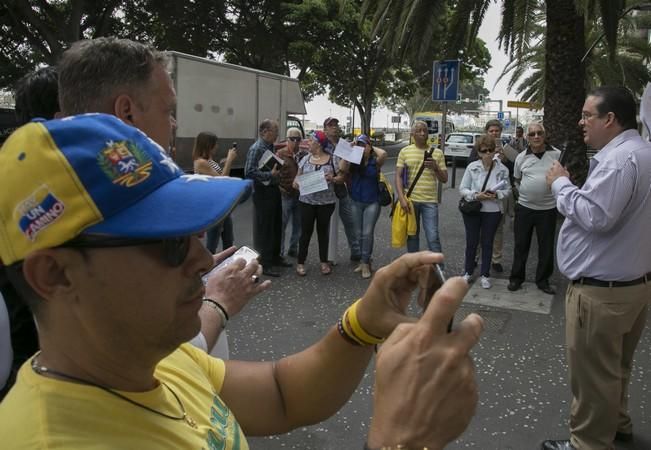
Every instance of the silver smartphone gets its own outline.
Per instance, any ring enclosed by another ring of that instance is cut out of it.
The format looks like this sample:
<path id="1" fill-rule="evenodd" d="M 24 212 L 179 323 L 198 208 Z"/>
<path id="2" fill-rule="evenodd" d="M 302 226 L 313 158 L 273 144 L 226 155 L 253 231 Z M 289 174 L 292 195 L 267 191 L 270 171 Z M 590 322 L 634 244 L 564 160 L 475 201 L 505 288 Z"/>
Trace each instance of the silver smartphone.
<path id="1" fill-rule="evenodd" d="M 219 264 L 213 268 L 208 272 L 202 276 L 202 281 L 206 284 L 208 279 L 216 272 L 226 267 L 232 263 L 237 259 L 241 258 L 245 260 L 247 265 L 253 260 L 258 258 L 259 256 L 258 252 L 246 246 L 242 246 L 234 253 Z"/>

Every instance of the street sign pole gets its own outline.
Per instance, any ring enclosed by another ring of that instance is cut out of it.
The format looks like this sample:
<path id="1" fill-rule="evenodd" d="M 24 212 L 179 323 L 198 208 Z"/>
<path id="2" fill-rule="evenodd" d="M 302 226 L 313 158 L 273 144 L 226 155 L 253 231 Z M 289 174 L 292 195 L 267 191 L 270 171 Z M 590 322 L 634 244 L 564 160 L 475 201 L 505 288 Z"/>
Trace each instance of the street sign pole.
<path id="1" fill-rule="evenodd" d="M 440 134 L 439 144 L 442 152 L 445 154 L 445 143 L 447 128 L 447 102 L 453 101 L 457 101 L 459 93 L 459 84 L 460 60 L 445 60 L 441 61 L 434 61 L 432 73 L 433 77 L 432 88 L 432 101 L 442 103 L 442 125 Z M 454 187 L 455 173 L 455 162 L 453 158 L 452 181 L 452 187 Z M 439 202 L 441 201 L 442 185 L 443 184 L 439 183 Z"/>

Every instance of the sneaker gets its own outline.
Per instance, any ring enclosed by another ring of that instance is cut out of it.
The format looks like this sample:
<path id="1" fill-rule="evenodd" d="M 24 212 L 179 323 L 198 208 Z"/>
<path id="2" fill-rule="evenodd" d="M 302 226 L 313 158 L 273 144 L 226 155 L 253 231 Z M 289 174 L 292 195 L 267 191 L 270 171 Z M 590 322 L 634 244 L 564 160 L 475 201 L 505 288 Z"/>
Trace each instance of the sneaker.
<path id="1" fill-rule="evenodd" d="M 362 270 L 362 265 L 364 265 L 360 263 L 353 271 L 355 273 L 360 273 Z"/>
<path id="2" fill-rule="evenodd" d="M 361 274 L 362 278 L 367 279 L 371 277 L 371 269 L 369 264 L 361 264 Z"/>
<path id="3" fill-rule="evenodd" d="M 485 276 L 481 276 L 480 280 L 480 284 L 482 288 L 486 289 L 490 289 L 492 286 L 490 280 L 490 278 Z"/>
<path id="4" fill-rule="evenodd" d="M 471 275 L 467 273 L 463 273 L 465 274 L 462 276 L 465 281 L 469 284 L 471 283 L 472 279 Z"/>

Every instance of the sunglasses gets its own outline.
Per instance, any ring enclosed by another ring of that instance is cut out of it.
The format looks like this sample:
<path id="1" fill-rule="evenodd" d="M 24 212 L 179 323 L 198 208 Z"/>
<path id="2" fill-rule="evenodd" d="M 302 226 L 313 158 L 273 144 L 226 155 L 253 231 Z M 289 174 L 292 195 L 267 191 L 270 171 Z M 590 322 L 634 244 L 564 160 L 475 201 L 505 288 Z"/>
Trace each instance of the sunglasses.
<path id="1" fill-rule="evenodd" d="M 496 151 L 493 149 L 481 149 L 477 151 L 479 152 L 477 153 L 483 154 L 488 153 L 492 153 Z"/>
<path id="2" fill-rule="evenodd" d="M 92 235 L 81 235 L 59 246 L 63 248 L 83 249 L 84 248 L 114 248 L 149 245 L 160 245 L 162 249 L 163 259 L 172 267 L 180 267 L 188 255 L 191 243 L 191 236 L 186 236 L 162 239 L 148 239 L 111 237 Z"/>
<path id="3" fill-rule="evenodd" d="M 528 132 L 528 136 L 530 137 L 539 136 L 543 136 L 544 134 L 544 132 L 540 130 L 538 131 Z"/>
<path id="4" fill-rule="evenodd" d="M 289 137 L 288 140 L 294 142 L 299 142 L 303 139 L 300 137 Z"/>

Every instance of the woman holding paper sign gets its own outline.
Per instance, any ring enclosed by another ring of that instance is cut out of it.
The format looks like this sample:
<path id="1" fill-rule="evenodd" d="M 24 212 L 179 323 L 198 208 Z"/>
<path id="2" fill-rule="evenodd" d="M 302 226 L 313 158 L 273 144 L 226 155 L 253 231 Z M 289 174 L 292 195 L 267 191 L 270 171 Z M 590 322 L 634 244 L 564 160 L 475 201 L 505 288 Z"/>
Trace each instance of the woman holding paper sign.
<path id="1" fill-rule="evenodd" d="M 479 159 L 469 164 L 466 169 L 459 188 L 460 195 L 467 201 L 478 201 L 482 204 L 479 214 L 470 214 L 462 213 L 466 235 L 465 266 L 464 278 L 469 282 L 476 266 L 476 252 L 481 236 L 481 287 L 487 289 L 491 288 L 490 275 L 491 258 L 494 237 L 503 213 L 503 201 L 497 201 L 506 198 L 511 194 L 508 170 L 495 155 L 496 145 L 495 139 L 488 135 L 482 135 L 477 140 L 475 146 Z"/>
<path id="2" fill-rule="evenodd" d="M 296 270 L 298 275 L 302 276 L 306 275 L 305 264 L 312 235 L 316 222 L 321 274 L 326 275 L 331 273 L 332 269 L 328 261 L 329 228 L 330 218 L 335 208 L 336 198 L 333 187 L 336 172 L 334 168 L 338 163 L 338 158 L 331 155 L 324 150 L 327 143 L 327 136 L 321 131 L 315 131 L 312 135 L 310 140 L 309 153 L 299 163 L 298 173 L 294 185 L 299 191 L 299 208 L 301 215 L 301 233 Z"/>
<path id="3" fill-rule="evenodd" d="M 370 138 L 363 134 L 356 138 L 355 145 L 364 148 L 361 161 L 357 164 L 342 160 L 342 172 L 351 174 L 351 192 L 353 217 L 357 235 L 360 237 L 361 261 L 354 272 L 361 272 L 362 278 L 370 278 L 372 273 L 370 262 L 373 249 L 375 226 L 380 212 L 378 179 L 381 167 L 386 159 L 386 151 L 372 147 Z"/>

